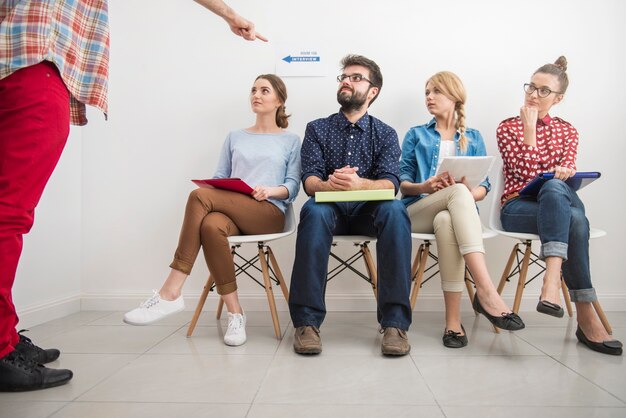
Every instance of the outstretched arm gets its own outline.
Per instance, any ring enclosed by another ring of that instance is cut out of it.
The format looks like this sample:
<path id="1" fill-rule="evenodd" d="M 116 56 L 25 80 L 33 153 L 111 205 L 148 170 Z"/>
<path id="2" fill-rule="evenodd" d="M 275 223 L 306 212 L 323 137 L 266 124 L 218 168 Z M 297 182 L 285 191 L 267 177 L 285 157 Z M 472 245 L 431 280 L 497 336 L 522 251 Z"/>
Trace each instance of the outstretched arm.
<path id="1" fill-rule="evenodd" d="M 223 18 L 228 24 L 232 32 L 238 36 L 240 36 L 247 40 L 252 41 L 256 39 L 267 42 L 267 39 L 263 36 L 255 31 L 254 23 L 240 16 L 231 8 L 221 0 L 194 0 L 217 15 Z"/>

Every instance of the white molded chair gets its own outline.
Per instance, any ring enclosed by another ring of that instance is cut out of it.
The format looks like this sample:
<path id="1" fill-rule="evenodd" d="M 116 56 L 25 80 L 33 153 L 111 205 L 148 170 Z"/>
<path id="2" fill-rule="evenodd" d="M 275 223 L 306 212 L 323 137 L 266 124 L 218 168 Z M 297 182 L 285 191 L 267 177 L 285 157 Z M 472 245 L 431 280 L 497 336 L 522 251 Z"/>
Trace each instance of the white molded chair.
<path id="1" fill-rule="evenodd" d="M 339 262 L 338 266 L 332 269 L 328 270 L 327 277 L 327 282 L 345 270 L 348 269 L 367 282 L 371 285 L 377 301 L 377 273 L 376 266 L 368 246 L 371 243 L 376 243 L 377 239 L 373 237 L 358 235 L 334 235 L 331 249 L 330 256 Z M 359 249 L 354 254 L 347 258 L 342 258 L 332 250 L 339 243 L 350 243 Z M 351 265 L 362 258 L 367 271 L 367 276 L 356 269 Z"/>
<path id="2" fill-rule="evenodd" d="M 235 276 L 244 274 L 264 288 L 267 296 L 274 327 L 276 338 L 281 339 L 280 326 L 274 296 L 271 285 L 272 281 L 280 287 L 287 302 L 289 297 L 287 286 L 271 248 L 267 243 L 293 234 L 296 229 L 296 222 L 295 215 L 292 205 L 288 205 L 285 215 L 285 223 L 283 231 L 279 233 L 255 235 L 241 235 L 228 237 L 235 267 Z M 187 331 L 187 337 L 191 336 L 194 330 L 209 292 L 213 290 L 215 286 L 213 278 L 210 274 L 201 294 L 193 317 Z M 258 253 L 248 260 L 236 251 L 244 244 L 257 244 Z M 262 274 L 263 284 L 247 271 L 252 268 L 256 270 Z M 221 317 L 224 302 L 220 296 L 217 312 L 217 319 Z"/>
<path id="3" fill-rule="evenodd" d="M 518 314 L 524 287 L 536 278 L 542 275 L 546 268 L 544 263 L 532 250 L 532 241 L 540 241 L 539 235 L 528 233 L 507 232 L 503 229 L 500 218 L 501 208 L 500 200 L 504 189 L 504 181 L 501 161 L 499 158 L 494 167 L 494 171 L 492 191 L 494 195 L 489 218 L 489 226 L 496 234 L 515 239 L 519 241 L 514 245 L 500 280 L 497 291 L 501 294 L 506 283 L 517 275 L 518 281 L 512 311 Z M 612 329 L 598 301 L 592 303 L 608 334 L 612 334 Z M 561 284 L 562 290 L 568 315 L 572 317 L 572 309 L 571 302 L 566 285 L 562 277 Z M 600 238 L 606 235 L 605 231 L 590 227 L 590 239 Z M 538 273 L 527 279 L 528 271 L 530 265 L 536 265 L 539 269 Z"/>

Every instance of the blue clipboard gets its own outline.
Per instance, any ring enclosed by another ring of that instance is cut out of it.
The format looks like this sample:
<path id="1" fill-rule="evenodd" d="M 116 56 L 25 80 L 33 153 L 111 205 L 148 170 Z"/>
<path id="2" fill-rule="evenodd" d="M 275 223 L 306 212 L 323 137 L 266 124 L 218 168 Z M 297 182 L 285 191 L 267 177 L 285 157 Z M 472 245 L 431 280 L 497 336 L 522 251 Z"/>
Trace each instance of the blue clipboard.
<path id="1" fill-rule="evenodd" d="M 564 182 L 576 191 L 586 186 L 602 176 L 600 172 L 578 172 Z M 523 196 L 536 196 L 543 185 L 547 181 L 554 178 L 554 173 L 549 172 L 547 173 L 540 173 L 537 177 L 527 184 L 524 188 L 520 190 L 519 194 Z"/>

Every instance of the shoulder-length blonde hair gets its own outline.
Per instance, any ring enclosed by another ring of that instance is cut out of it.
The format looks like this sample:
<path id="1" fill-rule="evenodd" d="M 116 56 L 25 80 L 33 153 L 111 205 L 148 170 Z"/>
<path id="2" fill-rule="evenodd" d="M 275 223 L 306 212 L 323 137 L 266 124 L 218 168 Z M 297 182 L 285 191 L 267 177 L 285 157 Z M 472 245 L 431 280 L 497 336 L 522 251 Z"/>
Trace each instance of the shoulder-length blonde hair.
<path id="1" fill-rule="evenodd" d="M 466 130 L 465 110 L 464 108 L 466 100 L 466 91 L 463 84 L 457 75 L 449 71 L 440 71 L 427 80 L 426 84 L 431 83 L 445 95 L 449 99 L 455 102 L 456 121 L 455 126 L 460 135 L 459 142 L 460 149 L 465 152 L 467 148 L 467 144 L 468 140 L 465 134 Z"/>

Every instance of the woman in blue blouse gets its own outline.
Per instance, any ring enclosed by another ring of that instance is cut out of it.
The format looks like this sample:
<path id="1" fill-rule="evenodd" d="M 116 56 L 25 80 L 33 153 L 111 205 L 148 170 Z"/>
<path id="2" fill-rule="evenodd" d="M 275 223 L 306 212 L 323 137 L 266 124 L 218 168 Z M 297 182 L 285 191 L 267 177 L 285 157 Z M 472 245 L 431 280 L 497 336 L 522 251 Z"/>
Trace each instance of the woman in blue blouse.
<path id="1" fill-rule="evenodd" d="M 490 187 L 488 180 L 471 190 L 465 183 L 465 178 L 455 179 L 445 173 L 435 175 L 440 161 L 447 156 L 484 156 L 486 151 L 482 136 L 477 130 L 466 128 L 464 107 L 466 98 L 465 88 L 457 75 L 444 71 L 436 74 L 427 81 L 425 91 L 425 101 L 428 110 L 434 117 L 429 123 L 411 128 L 406 135 L 402 145 L 401 180 L 401 191 L 412 223 L 412 232 L 435 233 L 439 258 L 439 265 L 446 310 L 446 324 L 442 341 L 446 347 L 459 348 L 467 345 L 468 340 L 461 322 L 460 307 L 461 293 L 464 286 L 465 266 L 468 266 L 475 280 L 476 290 L 474 309 L 483 314 L 497 327 L 509 330 L 518 330 L 525 327 L 520 317 L 511 311 L 497 292 L 487 270 L 482 239 L 482 227 L 475 203 L 485 197 Z"/>
<path id="2" fill-rule="evenodd" d="M 284 130 L 288 125 L 288 115 L 284 112 L 287 93 L 284 83 L 278 76 L 267 74 L 258 76 L 250 91 L 250 105 L 257 118 L 253 126 L 231 132 L 224 143 L 214 178 L 239 177 L 254 188 L 251 196 L 232 191 L 208 188 L 202 188 L 192 191 L 188 200 L 178 245 L 171 264 L 171 269 L 161 289 L 137 308 L 125 314 L 124 322 L 133 325 L 144 325 L 153 323 L 184 309 L 182 287 L 192 268 L 201 247 L 209 270 L 215 281 L 216 287 L 228 310 L 228 328 L 224 336 L 225 344 L 234 346 L 243 344 L 246 340 L 245 325 L 247 319 L 238 300 L 236 278 L 228 236 L 235 235 L 251 235 L 275 233 L 283 230 L 287 205 L 295 200 L 299 190 L 300 166 L 300 140 L 298 136 Z"/>

